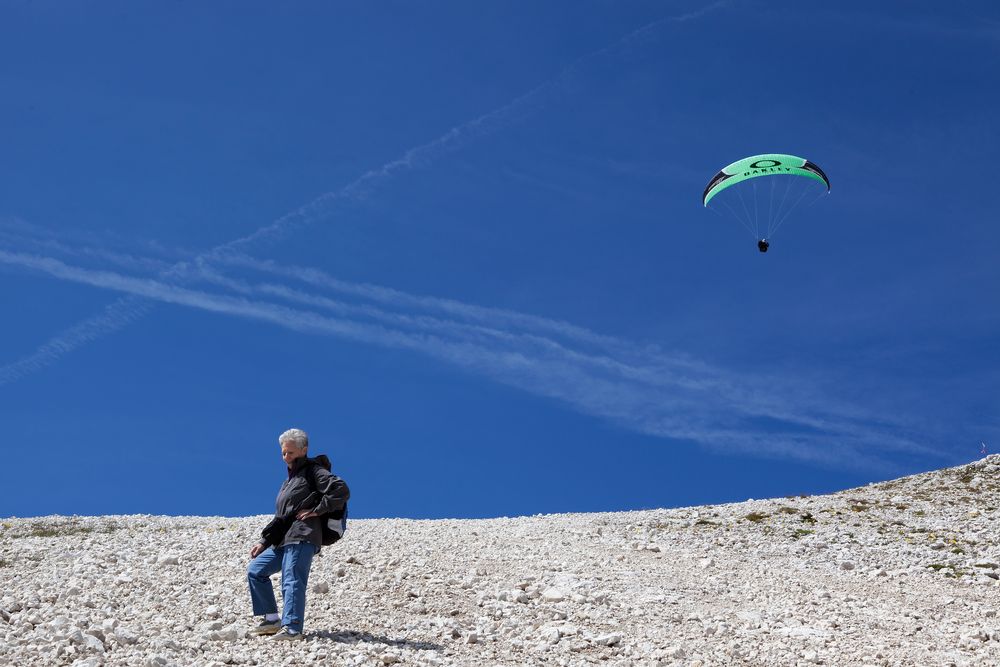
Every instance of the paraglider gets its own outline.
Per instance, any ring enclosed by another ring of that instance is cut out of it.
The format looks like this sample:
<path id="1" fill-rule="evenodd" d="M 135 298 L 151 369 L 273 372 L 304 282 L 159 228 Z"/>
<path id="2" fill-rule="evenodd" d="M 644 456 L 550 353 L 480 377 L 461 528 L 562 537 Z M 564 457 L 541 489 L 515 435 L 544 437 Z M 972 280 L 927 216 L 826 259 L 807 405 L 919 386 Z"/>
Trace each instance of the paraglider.
<path id="1" fill-rule="evenodd" d="M 708 205 L 712 202 L 735 218 L 757 238 L 758 251 L 765 254 L 770 246 L 770 239 L 796 208 L 808 198 L 807 207 L 830 191 L 830 181 L 822 169 L 810 160 L 788 154 L 762 154 L 744 158 L 724 167 L 710 180 L 703 193 L 703 206 L 718 211 Z M 759 201 L 758 190 L 770 190 L 766 206 Z M 758 178 L 768 179 L 758 188 Z"/>

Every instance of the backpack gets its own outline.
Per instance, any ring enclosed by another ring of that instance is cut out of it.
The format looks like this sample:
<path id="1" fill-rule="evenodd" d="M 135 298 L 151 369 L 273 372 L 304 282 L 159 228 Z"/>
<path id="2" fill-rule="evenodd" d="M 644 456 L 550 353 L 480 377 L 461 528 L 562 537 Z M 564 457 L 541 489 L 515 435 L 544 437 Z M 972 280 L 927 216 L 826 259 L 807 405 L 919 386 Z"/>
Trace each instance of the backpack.
<path id="1" fill-rule="evenodd" d="M 339 540 L 346 531 L 347 523 L 347 503 L 345 502 L 344 507 L 340 510 L 321 515 L 322 537 L 321 542 L 323 546 L 330 546 Z M 311 459 L 312 463 L 322 467 L 329 472 L 332 468 L 329 458 L 323 453 Z M 315 472 L 311 466 L 306 478 L 313 491 L 316 493 Z"/>

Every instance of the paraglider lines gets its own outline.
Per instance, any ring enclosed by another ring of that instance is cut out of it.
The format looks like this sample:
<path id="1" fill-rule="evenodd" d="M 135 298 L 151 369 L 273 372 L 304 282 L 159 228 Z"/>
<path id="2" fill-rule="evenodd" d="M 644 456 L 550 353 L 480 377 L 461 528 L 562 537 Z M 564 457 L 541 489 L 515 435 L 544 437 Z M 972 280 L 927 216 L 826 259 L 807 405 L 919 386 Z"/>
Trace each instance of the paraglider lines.
<path id="1" fill-rule="evenodd" d="M 720 203 L 727 208 L 731 216 L 737 220 L 755 239 L 757 238 L 754 230 L 732 207 L 727 201 L 720 200 Z M 717 210 L 709 206 L 708 208 L 721 217 L 724 217 Z"/>
<path id="2" fill-rule="evenodd" d="M 755 219 L 751 215 L 748 207 L 743 196 L 742 189 L 735 189 L 738 195 L 742 206 L 746 214 L 747 218 L 753 225 L 753 233 L 755 237 L 759 237 L 758 228 Z"/>

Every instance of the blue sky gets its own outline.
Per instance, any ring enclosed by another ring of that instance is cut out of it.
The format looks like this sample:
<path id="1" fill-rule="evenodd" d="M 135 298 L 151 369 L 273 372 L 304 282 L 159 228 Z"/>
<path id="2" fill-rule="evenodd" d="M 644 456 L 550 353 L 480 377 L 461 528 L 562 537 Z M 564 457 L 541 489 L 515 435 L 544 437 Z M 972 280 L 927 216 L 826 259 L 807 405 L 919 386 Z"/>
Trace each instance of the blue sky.
<path id="1" fill-rule="evenodd" d="M 466 517 L 670 507 L 834 490 L 960 463 L 1000 447 L 997 289 L 1000 209 L 991 187 L 999 144 L 1000 9 L 988 2 L 807 5 L 789 2 L 441 2 L 417 3 L 211 3 L 0 4 L 0 313 L 1 515 L 146 513 L 243 515 L 269 512 L 283 472 L 275 437 L 289 426 L 303 427 L 352 487 L 351 516 Z M 719 168 L 743 156 L 784 151 L 813 159 L 829 174 L 833 191 L 789 220 L 763 256 L 740 224 L 701 208 L 701 190 Z"/>

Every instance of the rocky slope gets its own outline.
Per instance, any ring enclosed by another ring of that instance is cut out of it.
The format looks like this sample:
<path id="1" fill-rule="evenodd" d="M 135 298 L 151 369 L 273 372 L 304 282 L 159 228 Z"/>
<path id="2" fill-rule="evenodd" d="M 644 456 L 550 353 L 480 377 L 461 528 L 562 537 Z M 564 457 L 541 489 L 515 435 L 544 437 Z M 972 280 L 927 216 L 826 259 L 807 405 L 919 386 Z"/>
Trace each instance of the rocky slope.
<path id="1" fill-rule="evenodd" d="M 345 539 L 316 558 L 310 582 L 305 641 L 288 645 L 246 635 L 252 625 L 245 579 L 248 547 L 268 517 L 239 518 L 124 516 L 5 519 L 0 527 L 0 665 L 130 665 L 156 667 L 166 665 L 679 665 L 1000 665 L 1000 454 L 975 463 L 823 496 L 757 500 L 725 505 L 617 513 L 555 515 L 493 520 L 354 520 Z"/>

